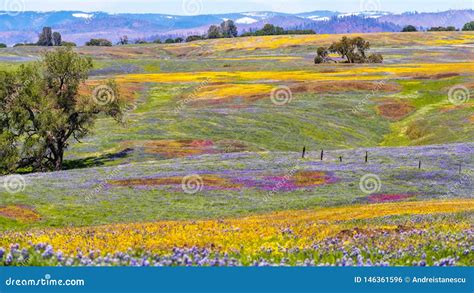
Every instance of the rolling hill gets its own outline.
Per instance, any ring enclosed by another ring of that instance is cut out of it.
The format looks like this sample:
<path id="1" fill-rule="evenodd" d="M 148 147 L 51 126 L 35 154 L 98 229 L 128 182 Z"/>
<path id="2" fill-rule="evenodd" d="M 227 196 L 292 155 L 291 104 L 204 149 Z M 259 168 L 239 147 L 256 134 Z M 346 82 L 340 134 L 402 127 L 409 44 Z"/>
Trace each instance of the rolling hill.
<path id="1" fill-rule="evenodd" d="M 116 41 L 123 35 L 128 35 L 130 39 L 148 39 L 171 36 L 185 36 L 193 34 L 204 34 L 210 24 L 218 24 L 226 19 L 233 19 L 241 32 L 262 28 L 265 23 L 271 23 L 288 29 L 295 28 L 306 28 L 313 29 L 318 33 L 390 32 L 399 31 L 404 25 L 412 24 L 422 28 L 434 26 L 443 26 L 452 25 L 459 28 L 465 23 L 474 19 L 474 10 L 451 10 L 446 12 L 428 13 L 412 13 L 396 14 L 373 11 L 353 13 L 345 13 L 329 11 L 317 11 L 295 14 L 290 14 L 271 12 L 254 12 L 208 15 L 198 15 L 184 16 L 161 14 L 111 14 L 102 12 L 61 11 L 47 12 L 32 12 L 28 11 L 19 13 L 0 11 L 0 42 L 12 45 L 16 43 L 36 41 L 39 33 L 44 26 L 48 26 L 62 33 L 63 39 L 83 44 L 91 38 L 103 37 Z"/>

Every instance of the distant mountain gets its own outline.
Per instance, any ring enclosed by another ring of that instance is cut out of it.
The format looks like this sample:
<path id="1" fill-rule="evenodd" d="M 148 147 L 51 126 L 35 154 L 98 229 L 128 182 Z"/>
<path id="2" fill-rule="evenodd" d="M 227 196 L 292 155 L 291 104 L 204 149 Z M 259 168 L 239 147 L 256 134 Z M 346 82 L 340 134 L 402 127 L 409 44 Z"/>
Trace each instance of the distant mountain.
<path id="1" fill-rule="evenodd" d="M 404 13 L 400 15 L 386 15 L 379 18 L 380 21 L 390 22 L 401 26 L 409 24 L 419 27 L 427 28 L 441 26 L 453 26 L 457 28 L 461 28 L 466 23 L 474 20 L 474 10 L 448 10 L 450 11 L 431 13 Z"/>
<path id="2" fill-rule="evenodd" d="M 303 25 L 296 27 L 298 29 L 311 29 L 316 31 L 322 34 L 331 34 L 338 33 L 336 34 L 351 33 L 361 33 L 384 32 L 399 32 L 403 27 L 392 23 L 386 22 L 382 22 L 375 18 L 370 18 L 362 16 L 356 15 L 350 15 L 341 17 L 337 16 L 324 21 L 320 21 L 316 23 L 311 23 Z"/>
<path id="3" fill-rule="evenodd" d="M 474 10 L 454 10 L 432 13 L 411 13 L 395 14 L 387 12 L 373 11 L 350 13 L 323 10 L 294 14 L 281 13 L 268 11 L 189 16 L 182 16 L 163 14 L 111 14 L 102 12 L 63 11 L 45 12 L 30 12 L 14 13 L 0 12 L 0 41 L 9 45 L 21 42 L 35 42 L 43 26 L 51 26 L 53 30 L 61 32 L 64 40 L 73 41 L 79 44 L 83 44 L 91 38 L 106 38 L 115 42 L 123 35 L 127 35 L 131 40 L 138 39 L 148 39 L 152 37 L 183 36 L 194 34 L 204 34 L 211 24 L 218 24 L 224 20 L 233 19 L 241 32 L 258 29 L 269 23 L 289 29 L 298 28 L 313 29 L 318 33 L 340 33 L 363 32 L 398 31 L 404 26 L 410 24 L 423 28 L 428 28 L 432 26 L 446 26 L 450 25 L 460 28 L 465 23 L 474 19 Z"/>

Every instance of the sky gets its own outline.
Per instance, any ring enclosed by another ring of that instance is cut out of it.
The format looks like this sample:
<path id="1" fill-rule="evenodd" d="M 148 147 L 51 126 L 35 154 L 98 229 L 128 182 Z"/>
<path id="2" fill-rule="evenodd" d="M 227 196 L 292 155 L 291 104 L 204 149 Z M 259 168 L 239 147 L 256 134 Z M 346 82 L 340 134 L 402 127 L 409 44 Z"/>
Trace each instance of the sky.
<path id="1" fill-rule="evenodd" d="M 410 11 L 427 12 L 445 11 L 451 9 L 474 9 L 474 0 L 0 0 L 3 4 L 0 10 L 37 11 L 72 10 L 76 10 L 88 12 L 93 11 L 103 11 L 113 13 L 158 13 L 180 15 L 213 14 L 236 12 L 261 11 L 270 11 L 291 13 L 306 12 L 317 10 L 327 10 L 345 12 L 355 12 L 363 10 L 371 10 L 386 11 L 398 13 Z"/>

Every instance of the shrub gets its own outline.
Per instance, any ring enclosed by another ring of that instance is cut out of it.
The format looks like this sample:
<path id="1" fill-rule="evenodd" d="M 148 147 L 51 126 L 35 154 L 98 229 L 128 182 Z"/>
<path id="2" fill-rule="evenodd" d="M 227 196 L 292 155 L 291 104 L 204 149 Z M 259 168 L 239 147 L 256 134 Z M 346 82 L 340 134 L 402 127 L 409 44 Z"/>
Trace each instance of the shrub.
<path id="1" fill-rule="evenodd" d="M 377 53 L 373 53 L 368 56 L 367 61 L 370 63 L 382 63 L 383 61 L 383 56 L 381 54 Z"/>
<path id="2" fill-rule="evenodd" d="M 188 36 L 185 41 L 188 42 L 190 42 L 205 39 L 201 36 L 197 35 L 190 35 L 192 36 Z"/>
<path id="3" fill-rule="evenodd" d="M 415 27 L 412 25 L 409 25 L 405 26 L 402 30 L 402 32 L 415 32 L 417 31 L 416 27 Z"/>
<path id="4" fill-rule="evenodd" d="M 462 31 L 474 31 L 474 21 L 471 21 L 465 24 L 464 25 L 462 29 Z"/>
<path id="5" fill-rule="evenodd" d="M 97 39 L 92 39 L 84 44 L 87 46 L 112 46 L 112 44 L 109 40 L 101 38 Z"/>
<path id="6" fill-rule="evenodd" d="M 62 43 L 61 41 L 61 46 L 68 47 L 75 47 L 76 45 L 77 44 L 73 42 L 69 42 L 63 41 Z"/>
<path id="7" fill-rule="evenodd" d="M 333 42 L 329 48 L 323 47 L 319 47 L 317 50 L 317 55 L 314 60 L 315 64 L 325 63 L 331 61 L 336 62 L 329 57 L 329 53 L 335 53 L 339 54 L 342 59 L 343 57 L 345 63 L 380 63 L 384 60 L 381 54 L 372 54 L 367 57 L 366 53 L 370 48 L 370 43 L 361 37 L 349 38 L 345 36 L 338 42 Z"/>

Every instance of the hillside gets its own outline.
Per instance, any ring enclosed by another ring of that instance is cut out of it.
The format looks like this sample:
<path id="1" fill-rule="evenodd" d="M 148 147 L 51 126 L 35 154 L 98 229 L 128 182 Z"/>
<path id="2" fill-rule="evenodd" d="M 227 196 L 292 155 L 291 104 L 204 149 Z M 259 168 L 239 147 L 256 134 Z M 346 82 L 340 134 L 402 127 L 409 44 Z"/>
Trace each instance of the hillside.
<path id="1" fill-rule="evenodd" d="M 430 265 L 474 266 L 472 251 L 474 120 L 472 92 L 474 88 L 474 32 L 419 32 L 411 33 L 330 34 L 273 36 L 207 40 L 176 44 L 152 44 L 103 47 L 76 47 L 75 52 L 93 59 L 94 69 L 80 93 L 93 98 L 92 91 L 112 77 L 128 103 L 124 125 L 117 124 L 110 118 L 101 117 L 90 135 L 70 145 L 66 152 L 65 171 L 0 176 L 0 247 L 29 251 L 33 257 L 25 261 L 18 252 L 11 261 L 0 256 L 0 264 L 82 266 L 93 265 L 222 266 L 245 265 L 369 265 L 383 266 Z M 371 52 L 382 53 L 385 62 L 376 64 L 314 63 L 316 49 L 339 39 L 343 36 L 361 36 L 371 42 Z M 18 47 L 0 49 L 0 68 L 8 70 L 39 59 L 42 52 L 55 48 Z"/>
<path id="2" fill-rule="evenodd" d="M 11 45 L 24 42 L 35 42 L 39 33 L 44 26 L 48 26 L 61 33 L 64 40 L 71 41 L 82 44 L 92 38 L 108 38 L 115 42 L 123 35 L 128 35 L 130 40 L 141 39 L 152 40 L 156 38 L 165 38 L 169 36 L 186 36 L 194 34 L 204 34 L 211 24 L 219 24 L 225 19 L 233 19 L 241 32 L 263 28 L 264 24 L 269 23 L 289 29 L 302 28 L 313 29 L 318 33 L 348 33 L 389 32 L 400 31 L 403 26 L 410 24 L 423 28 L 428 28 L 432 26 L 446 26 L 450 25 L 460 28 L 466 23 L 474 19 L 474 10 L 451 10 L 446 12 L 428 13 L 414 13 L 394 14 L 386 12 L 371 11 L 352 13 L 345 13 L 333 11 L 314 11 L 305 13 L 291 14 L 272 12 L 253 12 L 207 15 L 186 15 L 182 16 L 162 14 L 110 14 L 103 12 L 62 11 L 48 12 L 0 12 L 0 42 Z"/>

